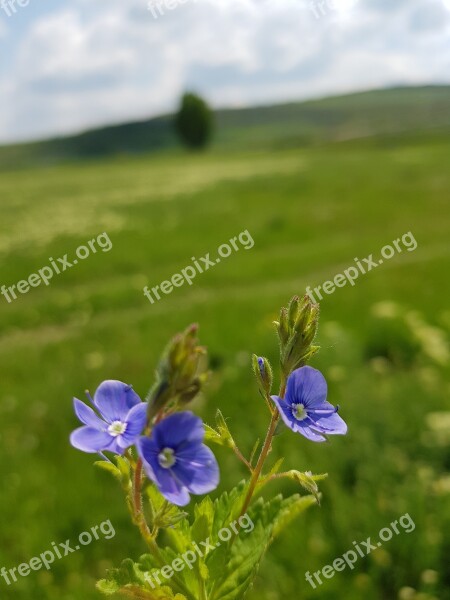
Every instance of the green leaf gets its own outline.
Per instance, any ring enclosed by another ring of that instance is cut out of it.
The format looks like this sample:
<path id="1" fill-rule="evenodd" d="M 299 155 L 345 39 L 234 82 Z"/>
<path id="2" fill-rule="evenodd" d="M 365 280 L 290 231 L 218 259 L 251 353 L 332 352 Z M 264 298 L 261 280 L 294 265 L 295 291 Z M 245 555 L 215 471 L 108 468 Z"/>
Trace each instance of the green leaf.
<path id="1" fill-rule="evenodd" d="M 105 579 L 101 579 L 103 580 L 98 581 L 96 585 L 97 589 L 101 592 L 106 595 L 113 595 L 119 591 L 120 587 L 114 580 Z"/>
<path id="2" fill-rule="evenodd" d="M 205 431 L 205 436 L 204 440 L 205 444 L 214 443 L 218 445 L 224 445 L 222 438 L 219 432 L 218 432 L 213 428 L 205 423 L 204 425 Z"/>
<path id="3" fill-rule="evenodd" d="M 260 445 L 260 439 L 258 438 L 253 447 L 251 454 L 250 453 L 249 463 L 252 465 L 257 451 Z"/>
<path id="4" fill-rule="evenodd" d="M 210 600 L 242 600 L 253 582 L 263 558 L 273 539 L 300 514 L 315 502 L 314 497 L 295 495 L 286 499 L 280 495 L 266 503 L 261 497 L 250 508 L 244 517 L 239 517 L 248 485 L 244 480 L 236 488 L 223 494 L 213 503 L 209 497 L 203 498 L 194 508 L 194 519 L 191 525 L 185 516 L 160 535 L 157 554 L 144 554 L 137 563 L 129 559 L 122 562 L 121 567 L 108 572 L 108 577 L 97 584 L 98 589 L 106 595 L 120 594 L 143 600 L 195 600 L 206 597 Z M 208 555 L 202 545 L 203 556 L 197 556 L 191 568 L 185 568 L 166 581 L 160 572 L 159 577 L 163 585 L 154 589 L 149 580 L 150 575 L 157 582 L 155 571 L 160 571 L 163 566 L 169 565 L 188 551 L 195 553 L 195 546 L 209 540 Z M 147 493 L 156 513 L 164 511 L 167 507 L 154 490 Z M 233 532 L 230 539 L 225 541 L 224 529 Z M 280 465 L 276 464 L 272 472 L 278 471 Z"/>
<path id="5" fill-rule="evenodd" d="M 216 413 L 216 424 L 217 430 L 209 426 L 205 425 L 205 441 L 206 443 L 210 442 L 230 448 L 235 448 L 236 446 L 235 442 L 221 411 L 218 409 Z"/>
<path id="6" fill-rule="evenodd" d="M 164 585 L 152 584 L 146 580 L 146 573 L 150 575 L 155 570 L 160 569 L 162 565 L 158 561 L 154 555 L 146 554 L 141 557 L 137 564 L 130 559 L 124 560 L 119 568 L 109 570 L 107 574 L 107 578 L 102 580 L 97 583 L 97 589 L 106 595 L 121 594 L 119 595 L 145 600 L 188 600 L 187 596 L 175 592 L 172 588 L 172 579 L 170 585 Z M 161 560 L 163 565 L 170 564 L 175 557 L 166 553 L 161 550 Z M 196 594 L 189 594 L 189 600 L 195 600 Z"/>
<path id="7" fill-rule="evenodd" d="M 285 499 L 280 495 L 267 503 L 260 499 L 249 509 L 248 515 L 255 528 L 247 532 L 242 528 L 232 542 L 222 545 L 210 554 L 206 562 L 210 572 L 209 591 L 209 600 L 241 600 L 249 588 L 257 572 L 261 562 L 267 550 L 274 538 L 300 514 L 310 506 L 316 503 L 313 496 L 301 497 L 297 495 Z"/>
<path id="8" fill-rule="evenodd" d="M 111 462 L 107 461 L 97 461 L 93 463 L 95 464 L 94 465 L 101 469 L 106 471 L 110 473 L 115 477 L 120 480 L 121 478 L 121 473 L 119 469 Z"/>
<path id="9" fill-rule="evenodd" d="M 120 456 L 115 456 L 117 466 L 109 461 L 96 461 L 94 465 L 112 474 L 121 484 L 126 491 L 131 488 L 130 464 L 128 460 Z"/>
<path id="10" fill-rule="evenodd" d="M 130 479 L 131 475 L 131 470 L 129 461 L 125 458 L 121 456 L 116 456 L 116 458 L 117 466 L 121 474 L 124 481 Z"/>
<path id="11" fill-rule="evenodd" d="M 278 537 L 283 530 L 290 525 L 291 522 L 308 508 L 316 504 L 316 500 L 314 496 L 303 496 L 295 495 L 285 500 L 274 522 L 272 534 L 272 539 Z"/>
<path id="12" fill-rule="evenodd" d="M 195 519 L 191 529 L 191 537 L 192 541 L 199 543 L 206 540 L 211 534 L 214 515 L 214 507 L 213 503 L 209 497 L 205 497 L 200 504 L 195 505 Z"/>
<path id="13" fill-rule="evenodd" d="M 182 511 L 176 506 L 168 502 L 161 494 L 154 484 L 151 483 L 145 487 L 145 494 L 148 500 L 148 522 L 152 528 L 161 529 L 166 529 L 172 527 L 187 516 L 186 512 Z"/>
<path id="14" fill-rule="evenodd" d="M 320 505 L 320 498 L 319 489 L 316 482 L 323 480 L 327 478 L 328 474 L 324 474 L 314 475 L 310 472 L 303 473 L 295 470 L 291 470 L 286 473 L 286 476 L 300 484 L 301 486 L 309 492 L 314 495 L 318 504 Z"/>

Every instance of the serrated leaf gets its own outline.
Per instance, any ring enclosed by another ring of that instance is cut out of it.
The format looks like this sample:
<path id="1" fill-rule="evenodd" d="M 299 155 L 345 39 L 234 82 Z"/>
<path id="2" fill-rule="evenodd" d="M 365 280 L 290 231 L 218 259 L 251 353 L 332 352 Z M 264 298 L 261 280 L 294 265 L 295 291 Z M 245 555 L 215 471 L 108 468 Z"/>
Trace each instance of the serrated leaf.
<path id="1" fill-rule="evenodd" d="M 106 595 L 113 595 L 117 593 L 119 591 L 120 587 L 115 581 L 107 579 L 102 579 L 97 582 L 96 586 L 98 590 L 102 593 Z"/>
<path id="2" fill-rule="evenodd" d="M 275 520 L 272 534 L 273 538 L 278 537 L 283 530 L 299 515 L 311 506 L 316 505 L 316 500 L 314 496 L 302 496 L 296 495 L 287 499 L 282 507 L 276 520 Z"/>
<path id="3" fill-rule="evenodd" d="M 195 600 L 196 596 L 195 590 L 192 594 L 187 586 L 183 587 L 180 585 L 179 589 L 186 589 L 187 596 L 175 592 L 171 587 L 174 579 L 170 580 L 171 584 L 167 584 L 160 573 L 161 585 L 159 585 L 157 577 L 151 578 L 153 572 L 160 570 L 162 566 L 171 564 L 171 563 L 177 555 L 172 552 L 167 552 L 161 548 L 160 553 L 160 560 L 150 554 L 143 555 L 137 564 L 130 559 L 125 559 L 119 568 L 109 570 L 106 578 L 97 583 L 97 588 L 106 595 L 112 595 L 118 593 L 129 597 L 148 600 L 191 600 Z M 185 582 L 180 578 L 181 584 L 185 585 Z M 174 589 L 178 588 L 174 582 Z"/>
<path id="4" fill-rule="evenodd" d="M 168 503 L 153 483 L 151 483 L 145 487 L 145 494 L 148 500 L 148 522 L 152 528 L 165 529 L 172 527 L 185 518 L 187 514 L 175 505 Z"/>
<path id="5" fill-rule="evenodd" d="M 285 499 L 280 495 L 268 502 L 264 502 L 261 498 L 252 505 L 248 512 L 248 516 L 255 527 L 252 531 L 242 529 L 232 543 L 222 545 L 210 554 L 206 562 L 210 572 L 210 600 L 242 600 L 249 588 L 258 570 L 260 563 L 272 541 L 292 520 L 315 502 L 314 496 L 301 497 L 297 495 Z"/>
<path id="6" fill-rule="evenodd" d="M 128 597 L 132 598 L 136 598 L 138 600 L 186 600 L 186 597 L 180 594 L 174 595 L 173 591 L 169 588 L 165 586 L 154 590 L 145 590 L 137 586 L 130 585 L 120 589 L 120 593 Z"/>

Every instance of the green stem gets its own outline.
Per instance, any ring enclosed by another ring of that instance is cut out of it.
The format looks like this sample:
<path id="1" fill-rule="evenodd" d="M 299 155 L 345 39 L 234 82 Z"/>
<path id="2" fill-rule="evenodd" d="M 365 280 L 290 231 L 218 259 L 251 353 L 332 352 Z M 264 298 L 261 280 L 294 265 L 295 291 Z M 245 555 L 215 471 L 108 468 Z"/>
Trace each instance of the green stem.
<path id="1" fill-rule="evenodd" d="M 250 471 L 250 472 L 254 472 L 250 463 L 244 456 L 237 446 L 235 445 L 233 448 L 234 453 L 235 453 L 238 458 Z"/>
<path id="2" fill-rule="evenodd" d="M 273 439 L 280 417 L 279 411 L 277 410 L 273 412 L 271 420 L 259 458 L 250 481 L 249 487 L 240 515 L 241 516 L 245 514 L 250 504 L 262 471 L 264 464 L 271 449 Z M 280 389 L 279 397 L 283 398 L 286 390 L 286 381 L 284 377 Z"/>
<path id="3" fill-rule="evenodd" d="M 156 536 L 151 533 L 145 518 L 143 508 L 141 488 L 142 488 L 143 470 L 143 464 L 141 459 L 138 459 L 135 469 L 133 481 L 133 491 L 132 498 L 134 518 L 144 540 L 147 544 L 153 554 L 158 560 L 160 567 L 164 567 L 166 562 L 155 539 Z M 189 600 L 197 600 L 185 586 L 175 573 L 172 580 L 179 589 L 180 592 Z"/>
<path id="4" fill-rule="evenodd" d="M 143 466 L 142 460 L 138 459 L 135 469 L 133 481 L 133 504 L 134 518 L 143 538 L 149 546 L 153 538 L 145 518 L 143 508 L 141 488 L 142 484 Z"/>

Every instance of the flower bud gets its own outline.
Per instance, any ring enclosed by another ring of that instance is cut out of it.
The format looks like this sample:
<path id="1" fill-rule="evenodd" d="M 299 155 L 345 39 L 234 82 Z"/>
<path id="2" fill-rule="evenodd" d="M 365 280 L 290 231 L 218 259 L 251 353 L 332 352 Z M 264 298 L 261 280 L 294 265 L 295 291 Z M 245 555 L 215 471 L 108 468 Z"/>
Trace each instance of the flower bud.
<path id="1" fill-rule="evenodd" d="M 195 398 L 200 391 L 205 380 L 203 363 L 202 358 L 205 354 L 205 349 L 198 345 L 197 332 L 199 327 L 195 324 L 190 326 L 182 333 L 175 336 L 166 348 L 157 370 L 157 381 L 148 394 L 149 408 L 148 417 L 149 423 L 166 405 L 178 402 L 185 404 Z"/>
<path id="2" fill-rule="evenodd" d="M 266 358 L 253 355 L 252 360 L 253 368 L 258 385 L 258 386 L 263 396 L 271 395 L 270 394 L 272 388 L 273 380 L 273 373 L 272 368 L 269 362 Z"/>
<path id="3" fill-rule="evenodd" d="M 288 477 L 299 483 L 300 485 L 315 497 L 318 504 L 320 505 L 320 499 L 319 490 L 318 486 L 316 482 L 325 479 L 328 474 L 314 475 L 309 471 L 303 473 L 298 471 L 292 470 L 287 473 Z"/>
<path id="4" fill-rule="evenodd" d="M 296 322 L 298 317 L 299 309 L 299 298 L 298 296 L 294 296 L 291 301 L 289 305 L 288 312 L 288 320 L 289 328 L 294 328 Z"/>
<path id="5" fill-rule="evenodd" d="M 306 362 L 319 350 L 316 345 L 313 350 L 312 344 L 317 334 L 319 313 L 319 306 L 313 303 L 308 296 L 304 296 L 301 300 L 295 295 L 289 305 L 288 309 L 282 307 L 280 315 L 280 321 L 276 323 L 280 342 L 281 367 L 283 372 L 286 377 L 295 369 L 306 364 Z"/>

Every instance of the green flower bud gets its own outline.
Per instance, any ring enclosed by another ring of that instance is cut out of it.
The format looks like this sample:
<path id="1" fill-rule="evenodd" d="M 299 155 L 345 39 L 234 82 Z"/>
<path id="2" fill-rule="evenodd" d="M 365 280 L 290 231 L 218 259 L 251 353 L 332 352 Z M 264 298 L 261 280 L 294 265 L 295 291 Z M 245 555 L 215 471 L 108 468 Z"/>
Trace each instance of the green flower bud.
<path id="1" fill-rule="evenodd" d="M 198 345 L 198 326 L 194 324 L 190 326 L 182 333 L 175 336 L 166 348 L 157 370 L 157 381 L 150 391 L 147 398 L 149 403 L 148 420 L 149 424 L 155 416 L 169 404 L 174 404 L 179 401 L 185 404 L 195 398 L 200 391 L 205 380 L 205 375 L 202 358 L 206 353 L 204 348 Z"/>
<path id="2" fill-rule="evenodd" d="M 276 323 L 280 342 L 280 354 L 281 366 L 283 373 L 286 377 L 295 369 L 306 364 L 306 363 L 318 350 L 317 346 L 312 350 L 312 344 L 317 334 L 319 313 L 319 306 L 311 301 L 310 296 L 305 296 L 300 300 L 298 296 L 294 296 L 289 305 L 288 309 L 282 307 L 280 315 L 280 321 Z"/>
<path id="3" fill-rule="evenodd" d="M 299 311 L 299 304 L 300 306 L 299 298 L 298 296 L 294 296 L 291 301 L 289 305 L 288 312 L 288 319 L 289 329 L 293 329 L 297 320 Z"/>
<path id="4" fill-rule="evenodd" d="M 264 396 L 270 395 L 272 387 L 273 381 L 273 371 L 271 366 L 267 358 L 262 357 L 258 357 L 254 354 L 252 358 L 252 362 L 253 368 L 258 385 L 259 389 Z"/>

